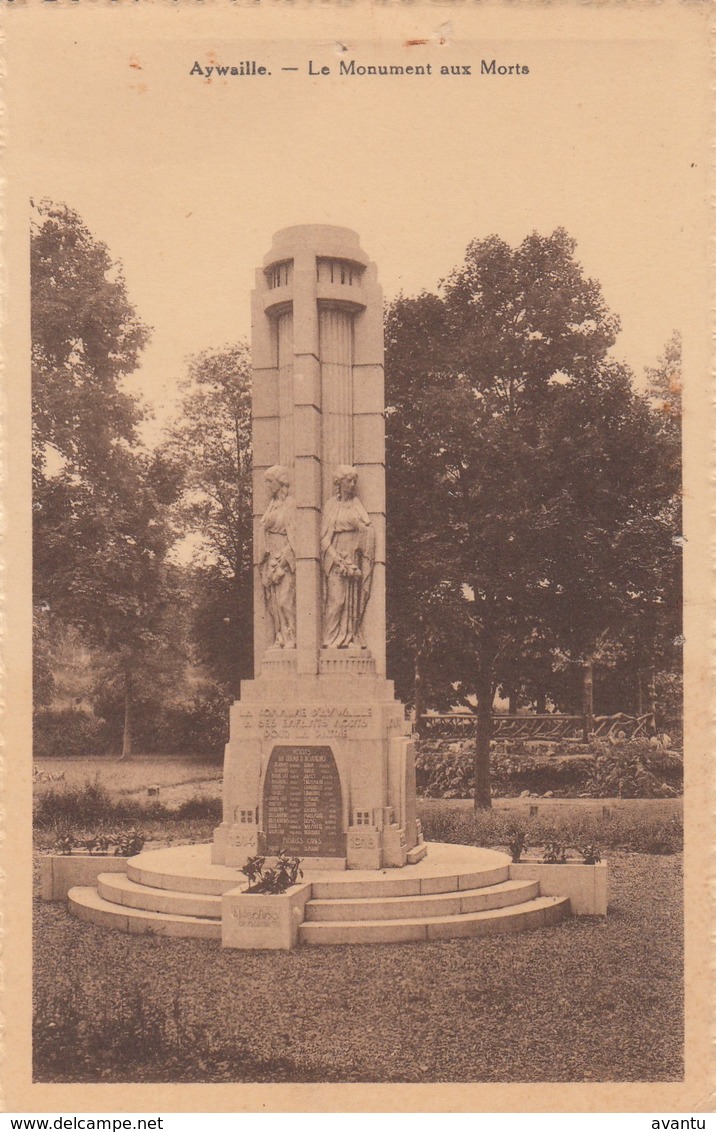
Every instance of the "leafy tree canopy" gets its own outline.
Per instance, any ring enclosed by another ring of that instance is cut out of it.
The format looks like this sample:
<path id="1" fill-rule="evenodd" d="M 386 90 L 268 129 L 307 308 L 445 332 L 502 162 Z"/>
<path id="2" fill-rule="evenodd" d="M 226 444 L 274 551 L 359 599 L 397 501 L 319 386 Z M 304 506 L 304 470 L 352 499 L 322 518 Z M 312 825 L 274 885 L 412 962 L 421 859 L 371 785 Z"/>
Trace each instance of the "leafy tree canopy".
<path id="1" fill-rule="evenodd" d="M 179 617 L 167 618 L 167 608 L 177 601 L 165 558 L 177 535 L 168 521 L 167 505 L 177 494 L 176 474 L 161 456 L 150 456 L 138 449 L 135 428 L 143 414 L 139 401 L 122 389 L 122 378 L 134 369 L 149 334 L 129 302 L 120 264 L 113 262 L 105 245 L 94 238 L 74 210 L 43 201 L 34 212 L 31 250 L 33 396 L 34 426 L 33 568 L 35 605 L 44 614 L 38 625 L 54 620 L 78 628 L 86 645 L 98 649 L 123 682 L 126 700 L 125 754 L 131 747 L 131 712 L 135 683 L 155 664 L 167 645 L 166 624 L 179 625 Z"/>
<path id="2" fill-rule="evenodd" d="M 514 249 L 495 236 L 470 244 L 464 263 L 445 280 L 442 294 L 398 299 L 386 313 L 386 362 L 391 581 L 388 595 L 393 653 L 401 641 L 421 669 L 416 678 L 442 667 L 450 676 L 453 689 L 467 704 L 476 696 L 479 721 L 477 783 L 482 804 L 489 804 L 488 776 L 490 714 L 496 683 L 514 678 L 515 665 L 527 657 L 533 674 L 541 668 L 540 655 L 561 647 L 581 663 L 637 615 L 654 604 L 659 587 L 670 589 L 672 470 L 665 466 L 663 442 L 647 399 L 634 393 L 629 372 L 606 357 L 619 328 L 595 281 L 586 278 L 574 256 L 575 244 L 560 228 L 548 237 L 533 234 Z M 446 696 L 444 678 L 436 698 Z"/>
<path id="3" fill-rule="evenodd" d="M 252 577 L 252 481 L 250 357 L 248 347 L 240 342 L 219 351 L 208 350 L 191 359 L 179 415 L 163 450 L 164 458 L 183 473 L 183 489 L 176 511 L 179 523 L 193 537 L 193 634 L 199 658 L 223 687 L 237 695 L 240 680 L 253 674 Z"/>
<path id="4" fill-rule="evenodd" d="M 35 476 L 44 474 L 48 448 L 54 449 L 61 465 L 78 474 L 105 480 L 111 473 L 113 451 L 120 442 L 131 443 L 135 438 L 135 427 L 143 414 L 137 400 L 121 388 L 121 377 L 133 371 L 150 334 L 129 301 L 120 263 L 112 261 L 106 246 L 94 238 L 74 210 L 44 200 L 34 208 L 31 237 L 33 413 L 33 448 Z"/>

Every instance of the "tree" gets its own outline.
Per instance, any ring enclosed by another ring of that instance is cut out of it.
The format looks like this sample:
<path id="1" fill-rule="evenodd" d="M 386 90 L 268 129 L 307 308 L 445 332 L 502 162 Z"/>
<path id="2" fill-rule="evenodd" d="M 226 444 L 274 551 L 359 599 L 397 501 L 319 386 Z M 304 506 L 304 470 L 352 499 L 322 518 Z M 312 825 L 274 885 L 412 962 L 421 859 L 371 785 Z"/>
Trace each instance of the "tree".
<path id="1" fill-rule="evenodd" d="M 85 643 L 100 650 L 122 683 L 125 709 L 124 753 L 131 751 L 132 713 L 139 683 L 153 670 L 156 680 L 162 653 L 169 647 L 168 624 L 178 624 L 176 616 L 167 621 L 166 611 L 175 599 L 165 559 L 175 536 L 167 520 L 167 508 L 176 492 L 176 475 L 160 457 L 151 457 L 137 448 L 136 426 L 144 414 L 140 402 L 122 388 L 122 378 L 134 369 L 149 333 L 128 300 L 120 264 L 113 262 L 105 245 L 94 238 L 74 210 L 42 201 L 33 219 L 31 255 L 32 308 L 34 525 L 34 601 L 45 616 L 38 624 L 54 619 L 78 627 Z"/>
<path id="2" fill-rule="evenodd" d="M 187 678 L 191 656 L 184 591 L 180 572 L 160 561 L 140 579 L 130 569 L 121 580 L 127 588 L 115 584 L 113 605 L 104 604 L 102 616 L 93 622 L 92 638 L 95 643 L 95 678 L 91 696 L 95 712 L 121 731 L 121 758 L 128 758 L 133 752 L 138 734 L 146 741 L 148 717 L 160 722 L 167 703 L 186 696 L 189 682 Z"/>
<path id="3" fill-rule="evenodd" d="M 115 446 L 135 441 L 135 428 L 143 413 L 137 400 L 122 389 L 121 379 L 136 368 L 140 352 L 148 340 L 149 330 L 136 315 L 127 295 L 121 264 L 111 260 L 107 247 L 92 236 L 75 211 L 43 200 L 34 210 L 31 235 L 33 430 L 33 465 L 36 481 L 42 481 L 50 451 L 54 449 L 54 461 L 75 475 L 103 482 L 110 477 Z"/>
<path id="4" fill-rule="evenodd" d="M 193 634 L 200 659 L 219 682 L 237 696 L 240 681 L 253 673 L 251 431 L 250 357 L 247 345 L 239 343 L 219 351 L 205 351 L 191 360 L 179 417 L 173 427 L 164 450 L 166 458 L 183 471 L 183 489 L 178 511 L 184 528 L 194 539 L 193 572 L 194 619 Z"/>
<path id="5" fill-rule="evenodd" d="M 660 520 L 669 543 L 661 558 L 661 571 L 658 590 L 655 594 L 648 616 L 644 618 L 636 639 L 636 650 L 640 659 L 638 684 L 640 699 L 646 694 L 649 709 L 663 721 L 664 711 L 675 711 L 678 698 L 672 691 L 680 682 L 683 661 L 682 638 L 682 597 L 683 569 L 681 549 L 682 519 L 681 487 L 682 479 L 681 387 L 682 347 L 680 333 L 673 332 L 655 368 L 647 368 L 648 393 L 656 418 L 662 449 L 660 469 L 664 485 Z M 666 702 L 659 703 L 658 687 L 663 688 Z"/>
<path id="6" fill-rule="evenodd" d="M 36 574 L 43 587 L 37 597 L 58 618 L 79 628 L 84 642 L 100 651 L 106 659 L 105 667 L 122 686 L 125 713 L 123 755 L 131 753 L 133 708 L 140 686 L 150 680 L 159 681 L 170 651 L 174 667 L 180 669 L 186 658 L 177 655 L 177 640 L 182 618 L 180 595 L 167 562 L 167 555 L 176 538 L 168 519 L 168 505 L 173 501 L 157 491 L 163 477 L 155 475 L 156 460 L 126 452 L 122 460 L 115 458 L 112 483 L 102 487 L 71 484 L 63 472 L 52 485 L 54 505 L 43 509 L 36 517 Z"/>
<path id="7" fill-rule="evenodd" d="M 471 387 L 485 398 L 492 413 L 513 415 L 559 374 L 570 376 L 586 375 L 614 343 L 620 324 L 607 307 L 597 281 L 586 278 L 574 255 L 577 243 L 560 227 L 547 238 L 533 232 L 515 249 L 496 236 L 474 241 L 468 247 L 464 264 L 454 270 L 445 282 L 444 293 L 454 350 L 454 362 L 468 377 Z"/>
<path id="8" fill-rule="evenodd" d="M 440 491 L 428 489 L 441 483 L 445 475 L 445 448 L 454 422 L 450 397 L 455 378 L 449 367 L 446 308 L 439 297 L 425 293 L 413 299 L 400 298 L 386 310 L 385 326 L 386 366 L 386 467 L 388 527 L 387 636 L 389 665 L 401 700 L 414 705 L 418 729 L 427 701 L 447 707 L 454 701 L 454 687 L 442 662 L 449 619 L 459 597 L 443 563 L 446 533 Z"/>
<path id="9" fill-rule="evenodd" d="M 550 553 L 551 607 L 550 616 L 557 649 L 582 668 L 584 680 L 583 711 L 586 732 L 591 731 L 593 671 L 597 661 L 613 664 L 630 649 L 630 638 L 638 622 L 647 616 L 653 602 L 658 600 L 663 556 L 671 553 L 672 532 L 663 518 L 671 488 L 663 474 L 663 447 L 655 418 L 646 399 L 634 391 L 629 371 L 606 361 L 592 371 L 559 388 L 544 433 L 553 457 L 545 471 L 547 491 L 554 500 L 553 544 Z"/>
<path id="10" fill-rule="evenodd" d="M 45 610 L 36 607 L 33 611 L 33 706 L 37 708 L 49 705 L 55 692 L 56 682 L 53 667 L 53 627 Z"/>
<path id="11" fill-rule="evenodd" d="M 680 471 L 681 428 L 682 350 L 681 336 L 678 331 L 674 331 L 655 367 L 646 368 L 649 395 L 659 416 L 662 430 L 668 434 L 674 444 L 674 470 Z"/>
<path id="12" fill-rule="evenodd" d="M 619 327 L 594 280 L 586 279 L 574 256 L 575 244 L 561 228 L 546 238 L 534 233 L 514 249 L 495 236 L 470 244 L 464 264 L 449 275 L 441 295 L 397 300 L 388 313 L 387 375 L 389 462 L 406 470 L 388 492 L 400 491 L 398 534 L 406 548 L 391 557 L 392 568 L 405 571 L 392 585 L 391 621 L 396 625 L 412 616 L 399 594 L 450 593 L 450 614 L 438 612 L 451 640 L 454 695 L 477 709 L 476 806 L 490 805 L 489 768 L 492 705 L 497 684 L 514 678 L 515 661 L 540 643 L 538 652 L 567 646 L 590 673 L 598 641 L 644 605 L 653 588 L 652 569 L 657 546 L 662 548 L 659 442 L 647 404 L 633 394 L 627 372 L 605 361 Z M 417 602 L 411 625 L 414 638 L 425 621 L 425 603 Z M 433 348 L 428 350 L 418 325 L 422 318 L 432 327 Z M 416 588 L 413 575 L 423 575 Z"/>
<path id="13" fill-rule="evenodd" d="M 63 559 L 74 557 L 75 545 L 62 539 L 68 533 L 72 539 L 80 521 L 89 531 L 98 507 L 108 509 L 113 481 L 124 472 L 131 444 L 136 441 L 136 425 L 143 415 L 140 403 L 121 388 L 121 378 L 134 369 L 148 334 L 128 300 L 120 266 L 112 261 L 105 245 L 94 239 L 75 211 L 43 200 L 34 210 L 31 234 L 31 295 L 33 434 L 34 591 L 36 604 L 52 605 L 53 614 L 58 612 L 56 602 L 66 599 L 55 583 L 55 575 L 63 570 Z M 101 542 L 92 549 L 96 555 L 101 551 Z M 74 619 L 69 606 L 64 612 Z"/>

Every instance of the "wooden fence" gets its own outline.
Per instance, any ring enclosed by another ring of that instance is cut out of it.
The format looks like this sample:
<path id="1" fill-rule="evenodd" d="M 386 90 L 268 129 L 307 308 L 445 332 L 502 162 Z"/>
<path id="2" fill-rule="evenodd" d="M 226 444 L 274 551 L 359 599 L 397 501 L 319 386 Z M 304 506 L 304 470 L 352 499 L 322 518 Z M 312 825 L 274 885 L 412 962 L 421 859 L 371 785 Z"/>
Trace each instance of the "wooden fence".
<path id="1" fill-rule="evenodd" d="M 585 721 L 583 716 L 552 713 L 541 715 L 493 715 L 493 739 L 558 741 L 563 740 L 579 741 L 584 737 Z M 426 714 L 421 716 L 418 730 L 423 737 L 429 739 L 466 739 L 474 736 L 476 727 L 476 716 L 469 712 L 441 714 Z M 622 737 L 628 739 L 649 737 L 653 730 L 653 718 L 650 714 L 636 716 L 618 713 L 614 715 L 593 716 L 589 730 L 596 738 Z"/>

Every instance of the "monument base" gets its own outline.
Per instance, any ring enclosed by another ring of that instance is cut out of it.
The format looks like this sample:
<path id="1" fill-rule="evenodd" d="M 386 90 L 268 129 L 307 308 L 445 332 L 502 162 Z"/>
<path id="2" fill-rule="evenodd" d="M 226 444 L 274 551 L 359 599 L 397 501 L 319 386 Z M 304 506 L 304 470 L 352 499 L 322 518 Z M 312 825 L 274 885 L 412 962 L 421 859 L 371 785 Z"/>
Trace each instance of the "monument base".
<path id="1" fill-rule="evenodd" d="M 320 868 L 375 869 L 402 867 L 424 855 L 416 808 L 414 750 L 403 706 L 394 698 L 392 683 L 366 671 L 351 678 L 335 674 L 298 675 L 294 671 L 279 678 L 262 677 L 242 683 L 242 699 L 232 705 L 224 768 L 223 822 L 215 831 L 212 858 L 213 863 L 241 868 L 251 856 L 286 852 L 306 860 L 321 860 Z"/>
<path id="2" fill-rule="evenodd" d="M 374 827 L 352 827 L 346 833 L 346 855 L 342 857 L 319 857 L 296 853 L 301 859 L 302 870 L 322 871 L 353 869 L 360 870 L 394 868 L 417 863 L 423 859 L 427 852 L 427 846 L 417 824 L 415 831 L 415 844 L 408 850 L 405 829 L 392 824 L 381 831 Z M 222 823 L 214 832 L 211 856 L 211 862 L 241 869 L 251 857 L 259 855 L 270 855 L 265 838 L 258 830 L 254 834 L 242 835 L 241 828 Z"/>
<path id="3" fill-rule="evenodd" d="M 509 855 L 491 849 L 432 843 L 426 860 L 405 869 L 305 871 L 300 883 L 279 897 L 245 893 L 246 879 L 235 869 L 209 863 L 209 845 L 187 845 L 148 851 L 126 861 L 128 873 L 99 875 L 96 884 L 74 887 L 68 894 L 70 912 L 89 923 L 126 932 L 222 941 L 226 947 L 268 948 L 300 946 L 425 941 L 485 936 L 555 924 L 570 912 L 568 896 L 541 894 L 539 878 L 512 876 Z M 574 866 L 590 874 L 604 866 Z"/>

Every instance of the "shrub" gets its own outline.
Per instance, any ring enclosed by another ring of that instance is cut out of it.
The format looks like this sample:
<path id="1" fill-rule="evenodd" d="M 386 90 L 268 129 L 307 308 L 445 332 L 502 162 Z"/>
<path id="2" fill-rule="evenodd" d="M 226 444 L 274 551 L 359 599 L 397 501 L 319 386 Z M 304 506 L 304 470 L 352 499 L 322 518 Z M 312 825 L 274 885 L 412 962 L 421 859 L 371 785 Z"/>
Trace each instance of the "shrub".
<path id="1" fill-rule="evenodd" d="M 416 779 L 418 792 L 428 797 L 470 797 L 474 792 L 474 742 L 470 740 L 446 743 L 423 740 L 416 744 Z"/>
<path id="2" fill-rule="evenodd" d="M 491 782 L 495 796 L 514 796 L 526 791 L 537 794 L 574 795 L 582 792 L 589 755 L 576 747 L 567 756 L 545 756 L 536 748 L 531 749 L 520 740 L 512 744 L 496 745 L 491 755 Z"/>
<path id="3" fill-rule="evenodd" d="M 177 753 L 198 753 L 217 757 L 222 754 L 229 735 L 229 701 L 219 688 L 209 687 L 201 690 L 190 702 L 170 705 L 162 712 L 159 722 L 156 749 L 170 750 Z"/>
<path id="4" fill-rule="evenodd" d="M 94 1001 L 89 990 L 85 991 L 69 980 L 63 980 L 60 986 L 36 995 L 33 1014 L 33 1058 L 35 1074 L 66 1073 L 72 1081 L 85 1069 L 111 1066 L 131 1071 L 139 1064 L 155 1062 L 159 1058 L 197 1059 L 204 1056 L 210 1061 L 220 1050 L 225 1057 L 231 1044 L 222 1049 L 222 1038 L 213 1039 L 201 1022 L 191 1017 L 186 995 L 180 987 L 171 1003 L 158 1005 L 150 987 L 125 983 L 118 989 L 100 988 L 101 1002 Z"/>
<path id="5" fill-rule="evenodd" d="M 585 792 L 594 797 L 648 797 L 673 796 L 681 788 L 683 777 L 683 763 L 681 758 L 666 751 L 651 747 L 646 740 L 633 740 L 611 748 L 606 747 L 593 758 L 590 774 L 585 784 Z"/>
<path id="6" fill-rule="evenodd" d="M 646 739 L 636 739 L 613 745 L 603 740 L 594 740 L 590 743 L 555 744 L 554 753 L 548 756 L 520 740 L 495 742 L 491 754 L 491 782 L 493 796 L 516 796 L 525 791 L 540 795 L 610 797 L 669 797 L 681 793 L 683 778 L 683 760 L 678 754 L 652 747 Z M 418 790 L 424 797 L 474 797 L 474 740 L 439 742 L 424 740 L 417 743 L 416 776 Z"/>
<path id="7" fill-rule="evenodd" d="M 110 729 L 107 723 L 86 711 L 71 709 L 61 709 L 41 708 L 35 712 L 33 722 L 33 749 L 35 757 L 54 757 L 65 758 L 103 754 L 109 750 L 110 742 Z"/>
<path id="8" fill-rule="evenodd" d="M 644 852 L 657 855 L 666 855 L 680 852 L 683 848 L 683 825 L 679 819 L 674 818 L 654 823 L 650 828 L 644 829 L 639 839 L 635 841 L 630 847 L 637 848 Z"/>
<path id="9" fill-rule="evenodd" d="M 113 842 L 112 835 L 107 832 L 99 831 L 85 838 L 80 842 L 79 847 L 86 849 L 91 854 L 106 854 Z"/>
<path id="10" fill-rule="evenodd" d="M 111 848 L 115 856 L 128 857 L 138 854 L 145 844 L 145 836 L 135 828 L 123 830 L 107 830 L 101 829 L 83 837 L 76 831 L 58 828 L 51 848 L 56 853 L 69 855 L 76 850 L 85 850 L 91 854 L 108 854 Z"/>
<path id="11" fill-rule="evenodd" d="M 173 813 L 178 819 L 202 819 L 207 818 L 215 820 L 221 820 L 222 814 L 222 801 L 218 798 L 211 798 L 200 795 L 195 795 L 179 805 Z"/>
<path id="12" fill-rule="evenodd" d="M 520 860 L 522 855 L 528 844 L 527 834 L 524 830 L 518 829 L 512 829 L 508 831 L 509 838 L 507 845 L 511 855 L 512 862 L 517 864 Z"/>
<path id="13" fill-rule="evenodd" d="M 154 700 L 140 701 L 136 704 L 132 730 L 136 748 L 146 752 L 169 751 L 179 754 L 221 756 L 228 737 L 228 699 L 218 686 L 206 683 L 200 685 L 191 700 L 171 703 L 158 703 Z M 42 707 L 34 713 L 34 757 L 70 758 L 77 756 L 104 754 L 121 747 L 124 707 L 117 697 L 108 694 L 94 704 L 98 714 L 69 708 L 60 710 Z"/>
<path id="14" fill-rule="evenodd" d="M 78 843 L 76 835 L 71 830 L 62 830 L 57 832 L 52 847 L 53 851 L 58 854 L 69 855 L 77 847 Z"/>
<path id="15" fill-rule="evenodd" d="M 249 885 L 246 891 L 252 893 L 278 895 L 283 893 L 297 882 L 298 878 L 304 876 L 300 866 L 300 859 L 296 856 L 291 856 L 281 849 L 272 866 L 266 867 L 266 857 L 262 856 L 251 857 L 241 871 L 246 875 L 249 881 Z"/>
<path id="16" fill-rule="evenodd" d="M 92 782 L 88 781 L 84 786 L 69 786 L 62 789 L 52 788 L 41 794 L 35 804 L 34 818 L 35 824 L 42 828 L 59 824 L 86 828 L 106 824 L 115 817 L 124 816 L 125 803 L 120 804 L 121 816 L 118 812 L 118 804 L 114 802 L 108 790 L 96 779 Z"/>
<path id="17" fill-rule="evenodd" d="M 144 835 L 135 828 L 123 831 L 117 835 L 115 845 L 115 855 L 122 857 L 130 857 L 140 853 L 144 846 L 146 840 Z"/>
<path id="18" fill-rule="evenodd" d="M 543 847 L 542 862 L 550 864 L 563 864 L 567 862 L 567 847 L 561 840 L 548 840 Z"/>
<path id="19" fill-rule="evenodd" d="M 174 817 L 174 813 L 158 802 L 143 807 L 139 802 L 126 799 L 114 800 L 109 791 L 96 779 L 81 786 L 68 786 L 63 789 L 51 788 L 37 797 L 35 801 L 33 819 L 35 827 L 40 830 L 87 830 L 110 826 L 118 822 L 152 819 L 165 820 Z"/>
<path id="20" fill-rule="evenodd" d="M 572 817 L 559 815 L 548 820 L 538 815 L 527 820 L 526 832 L 531 846 L 540 845 L 557 840 L 574 847 L 599 845 L 603 849 L 623 849 L 652 854 L 669 854 L 681 851 L 683 844 L 683 826 L 680 818 L 665 819 L 661 816 L 639 812 L 631 814 L 615 814 L 611 817 L 589 814 Z M 503 811 L 476 811 L 435 804 L 421 808 L 420 817 L 426 840 L 497 848 L 509 845 L 511 832 L 514 828 L 514 817 Z"/>
<path id="21" fill-rule="evenodd" d="M 107 969 L 102 979 L 82 981 L 76 970 L 75 954 L 67 955 L 67 971 L 58 971 L 52 982 L 36 991 L 33 1007 L 33 1080 L 49 1082 L 155 1082 L 264 1081 L 268 1082 L 323 1081 L 326 1073 L 321 1065 L 314 1069 L 303 1056 L 299 1064 L 272 1047 L 258 1055 L 252 1054 L 241 1031 L 241 1020 L 224 1019 L 216 1026 L 205 1004 L 198 1004 L 194 988 L 179 981 L 167 996 L 157 996 L 156 979 L 137 977 L 116 977 Z M 151 948 L 151 940 L 145 939 L 144 945 Z"/>
<path id="22" fill-rule="evenodd" d="M 174 810 L 156 800 L 145 806 L 138 801 L 124 798 L 114 799 L 108 790 L 96 779 L 81 786 L 68 786 L 63 789 L 52 787 L 35 798 L 34 825 L 39 830 L 84 830 L 110 826 L 118 822 L 141 821 L 144 825 L 149 820 L 160 822 L 169 822 L 177 820 L 221 820 L 222 808 L 221 800 L 198 795 L 188 799 Z"/>

